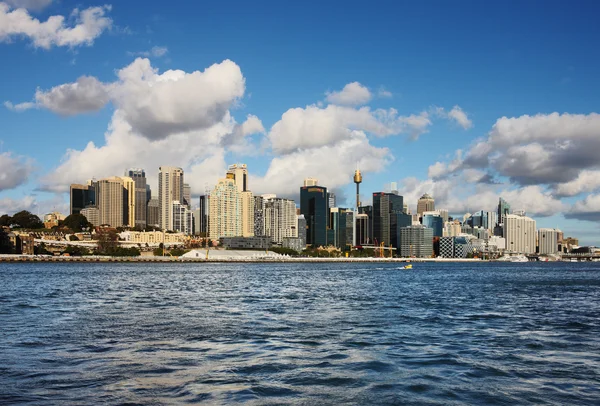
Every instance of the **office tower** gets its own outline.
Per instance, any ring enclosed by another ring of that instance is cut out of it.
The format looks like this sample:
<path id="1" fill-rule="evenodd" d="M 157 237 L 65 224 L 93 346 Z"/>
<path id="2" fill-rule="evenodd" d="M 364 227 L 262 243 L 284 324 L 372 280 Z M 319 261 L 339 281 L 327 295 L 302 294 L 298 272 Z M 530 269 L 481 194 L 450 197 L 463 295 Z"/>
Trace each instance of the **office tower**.
<path id="1" fill-rule="evenodd" d="M 148 196 L 149 190 L 149 185 L 147 185 L 146 175 L 144 170 L 139 168 L 131 168 L 125 171 L 125 176 L 132 178 L 135 183 L 135 225 L 142 228 L 146 226 L 147 216 L 146 212 L 147 210 L 147 203 L 150 197 Z"/>
<path id="2" fill-rule="evenodd" d="M 364 245 L 371 244 L 369 233 L 369 218 L 367 214 L 357 214 L 356 219 L 356 245 L 360 246 Z"/>
<path id="3" fill-rule="evenodd" d="M 135 183 L 133 179 L 129 177 L 122 177 L 124 191 L 123 189 L 124 194 L 123 199 L 123 225 L 129 227 L 135 227 L 136 223 L 135 221 L 136 209 L 136 187 Z"/>
<path id="4" fill-rule="evenodd" d="M 462 233 L 461 232 L 461 225 L 459 221 L 457 220 L 453 220 L 453 221 L 445 223 L 444 233 L 443 237 L 453 237 L 457 236 Z"/>
<path id="5" fill-rule="evenodd" d="M 118 177 L 111 177 L 99 180 L 97 183 L 97 198 L 99 213 L 99 221 L 100 225 L 108 225 L 112 227 L 122 227 L 124 224 L 124 183 L 122 178 Z"/>
<path id="6" fill-rule="evenodd" d="M 254 196 L 254 236 L 265 236 L 265 232 L 264 209 L 264 200 L 262 196 Z"/>
<path id="7" fill-rule="evenodd" d="M 222 237 L 233 237 L 242 236 L 242 203 L 241 195 L 233 178 L 223 178 L 218 181 L 211 193 L 209 199 L 209 237 L 215 241 Z"/>
<path id="8" fill-rule="evenodd" d="M 200 209 L 198 208 L 194 210 L 192 210 L 192 234 L 195 235 L 199 235 L 200 233 Z"/>
<path id="9" fill-rule="evenodd" d="M 331 192 L 329 192 L 328 195 L 328 207 L 331 208 L 336 207 L 336 197 L 335 193 Z"/>
<path id="10" fill-rule="evenodd" d="M 423 212 L 423 220 L 422 224 L 426 227 L 433 229 L 433 237 L 442 237 L 443 235 L 444 222 L 442 217 L 438 214 L 440 213 L 433 211 L 435 212 Z"/>
<path id="11" fill-rule="evenodd" d="M 318 184 L 318 180 L 314 178 L 308 177 L 310 178 L 305 178 L 304 181 L 303 186 L 306 187 L 313 186 L 317 186 Z"/>
<path id="12" fill-rule="evenodd" d="M 373 205 L 367 206 L 360 206 L 357 213 L 366 215 L 367 217 L 365 224 L 366 230 L 361 231 L 364 235 L 366 239 L 363 240 L 361 244 L 364 245 L 374 244 L 373 237 Z"/>
<path id="13" fill-rule="evenodd" d="M 506 215 L 510 214 L 510 206 L 504 199 L 500 197 L 497 212 L 497 218 L 498 224 L 504 224 L 505 219 Z"/>
<path id="14" fill-rule="evenodd" d="M 449 217 L 449 213 L 447 209 L 438 209 L 437 211 L 442 218 L 444 222 L 447 222 Z"/>
<path id="15" fill-rule="evenodd" d="M 96 206 L 96 189 L 94 181 L 89 181 L 87 185 L 79 184 L 70 184 L 70 214 L 78 214 L 83 209 L 89 206 Z"/>
<path id="16" fill-rule="evenodd" d="M 87 221 L 91 223 L 95 227 L 100 225 L 99 213 L 99 209 L 97 207 L 93 206 L 88 206 L 87 208 L 81 209 L 80 214 L 86 217 Z"/>
<path id="17" fill-rule="evenodd" d="M 248 180 L 248 173 L 246 164 L 234 164 L 229 166 L 226 177 L 233 179 L 239 192 L 249 191 Z"/>
<path id="18" fill-rule="evenodd" d="M 542 228 L 538 230 L 538 240 L 539 254 L 556 254 L 560 252 L 559 245 L 559 239 L 562 240 L 561 236 L 562 232 L 558 229 L 546 228 Z"/>
<path id="19" fill-rule="evenodd" d="M 253 195 L 251 191 L 243 191 L 240 193 L 241 201 L 241 210 L 242 232 L 242 237 L 250 237 L 254 236 L 254 199 Z"/>
<path id="20" fill-rule="evenodd" d="M 400 230 L 401 241 L 400 252 L 400 257 L 407 257 L 428 258 L 433 255 L 433 230 L 422 225 L 413 225 L 415 226 L 403 227 Z"/>
<path id="21" fill-rule="evenodd" d="M 504 214 L 503 235 L 506 240 L 506 249 L 510 252 L 516 253 L 531 254 L 536 252 L 536 221 L 528 217 L 509 214 Z"/>
<path id="22" fill-rule="evenodd" d="M 190 207 L 191 209 L 191 188 L 189 184 L 185 183 L 183 185 L 183 200 L 182 204 L 187 205 L 189 209 Z"/>
<path id="23" fill-rule="evenodd" d="M 377 192 L 373 194 L 373 239 L 377 246 L 382 243 L 387 247 L 391 246 L 397 248 L 399 247 L 399 237 L 400 239 L 399 228 L 412 225 L 412 217 L 404 212 L 403 197 L 392 193 Z"/>
<path id="24" fill-rule="evenodd" d="M 296 212 L 296 205 L 294 201 L 289 199 L 278 198 L 273 195 L 263 195 L 264 203 L 264 220 L 265 236 L 270 236 L 274 244 L 281 244 L 284 238 L 294 238 L 298 237 L 298 224 Z"/>
<path id="25" fill-rule="evenodd" d="M 188 209 L 188 206 L 176 200 L 171 202 L 172 218 L 172 230 L 183 233 L 187 235 L 192 234 L 193 231 L 192 214 L 191 210 Z"/>
<path id="26" fill-rule="evenodd" d="M 162 230 L 167 231 L 173 229 L 171 206 L 173 201 L 177 201 L 181 202 L 183 198 L 183 178 L 184 174 L 182 168 L 167 166 L 161 166 L 159 169 L 159 177 L 158 181 L 159 185 L 159 193 L 158 197 L 159 201 L 159 223 Z"/>
<path id="27" fill-rule="evenodd" d="M 208 223 L 208 196 L 202 194 L 199 198 L 199 217 L 197 221 L 198 233 L 207 233 Z"/>
<path id="28" fill-rule="evenodd" d="M 160 227 L 160 222 L 159 217 L 160 219 L 159 211 L 160 213 L 159 204 L 159 198 L 153 197 L 148 200 L 147 206 L 147 217 L 146 222 L 147 226 L 156 227 Z"/>
<path id="29" fill-rule="evenodd" d="M 351 248 L 354 244 L 354 220 L 355 210 L 353 209 L 346 209 L 346 246 Z"/>
<path id="30" fill-rule="evenodd" d="M 329 219 L 330 228 L 328 231 L 328 238 L 327 242 L 328 244 L 344 250 L 346 249 L 347 239 L 346 225 L 347 209 L 334 207 L 330 209 L 329 215 L 330 221 Z"/>
<path id="31" fill-rule="evenodd" d="M 418 201 L 417 208 L 417 213 L 420 217 L 424 211 L 434 211 L 435 209 L 434 199 L 429 195 L 428 194 L 424 194 Z"/>
<path id="32" fill-rule="evenodd" d="M 301 241 L 302 248 L 306 246 L 306 239 L 307 231 L 306 220 L 303 215 L 299 214 L 301 215 L 296 215 L 297 217 L 297 223 L 298 237 Z"/>
<path id="33" fill-rule="evenodd" d="M 327 188 L 320 186 L 312 185 L 312 180 L 308 182 L 311 186 L 304 186 L 300 188 L 300 211 L 305 217 L 307 224 L 307 244 L 313 247 L 326 246 L 327 242 L 328 214 L 328 197 Z M 305 185 L 310 178 L 305 180 Z"/>

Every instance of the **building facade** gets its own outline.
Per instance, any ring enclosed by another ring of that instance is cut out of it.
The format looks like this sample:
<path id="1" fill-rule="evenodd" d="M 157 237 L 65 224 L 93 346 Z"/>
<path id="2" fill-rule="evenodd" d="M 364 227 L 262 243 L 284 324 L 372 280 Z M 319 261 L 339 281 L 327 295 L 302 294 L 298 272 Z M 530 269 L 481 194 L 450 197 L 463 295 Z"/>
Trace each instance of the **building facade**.
<path id="1" fill-rule="evenodd" d="M 296 211 L 296 205 L 294 201 L 289 199 L 278 198 L 273 195 L 263 195 L 264 201 L 264 229 L 265 235 L 271 238 L 274 244 L 282 244 L 284 238 L 298 238 L 298 225 Z"/>
<path id="2" fill-rule="evenodd" d="M 304 186 L 300 188 L 300 213 L 305 217 L 307 225 L 307 232 L 306 243 L 312 247 L 327 246 L 328 212 L 328 197 L 327 188 L 320 186 L 313 185 L 311 186 Z M 305 180 L 305 184 L 312 183 L 315 179 L 310 178 Z"/>
<path id="3" fill-rule="evenodd" d="M 561 231 L 557 229 L 547 228 L 542 228 L 538 230 L 538 251 L 540 255 L 557 254 L 560 252 L 559 242 Z"/>
<path id="4" fill-rule="evenodd" d="M 108 225 L 112 227 L 122 227 L 124 224 L 124 218 L 126 218 L 126 214 L 125 209 L 127 206 L 125 199 L 124 186 L 123 180 L 119 177 L 109 177 L 111 178 L 102 179 L 97 182 L 97 201 L 99 213 L 99 221 L 100 225 Z"/>
<path id="5" fill-rule="evenodd" d="M 233 164 L 228 167 L 227 173 L 226 177 L 233 179 L 237 188 L 239 192 L 244 192 L 249 190 L 248 179 L 248 172 L 246 164 Z"/>
<path id="6" fill-rule="evenodd" d="M 151 197 L 148 201 L 147 205 L 146 218 L 146 222 L 147 226 L 156 227 L 160 227 L 159 214 L 159 199 L 155 197 Z"/>
<path id="7" fill-rule="evenodd" d="M 428 194 L 424 194 L 419 199 L 417 205 L 417 214 L 422 217 L 423 212 L 430 211 L 434 211 L 435 209 L 435 203 L 433 198 Z"/>
<path id="8" fill-rule="evenodd" d="M 178 167 L 162 166 L 159 169 L 159 177 L 158 181 L 159 185 L 159 194 L 158 198 L 159 202 L 159 224 L 162 230 L 173 230 L 172 214 L 171 205 L 173 201 L 183 201 L 183 192 L 184 176 L 183 169 Z"/>
<path id="9" fill-rule="evenodd" d="M 254 203 L 255 205 L 254 197 L 251 191 L 243 191 L 239 193 L 241 198 L 242 232 L 242 237 L 254 237 L 254 216 L 255 212 Z"/>
<path id="10" fill-rule="evenodd" d="M 192 212 L 187 205 L 178 201 L 171 202 L 172 208 L 172 231 L 180 232 L 186 235 L 189 235 L 193 233 L 193 216 Z"/>
<path id="11" fill-rule="evenodd" d="M 123 211 L 124 218 L 123 219 L 123 225 L 127 227 L 135 227 L 136 223 L 135 221 L 136 209 L 136 187 L 135 183 L 133 179 L 129 177 L 122 177 L 123 185 L 123 194 L 124 192 L 123 202 L 124 206 Z"/>
<path id="12" fill-rule="evenodd" d="M 241 195 L 233 178 L 224 178 L 219 180 L 209 197 L 209 237 L 214 240 L 218 240 L 222 237 L 242 237 L 242 208 Z"/>
<path id="13" fill-rule="evenodd" d="M 413 225 L 415 226 L 404 227 L 400 228 L 400 256 L 403 257 L 430 258 L 433 254 L 433 230 L 422 225 Z"/>
<path id="14" fill-rule="evenodd" d="M 503 234 L 506 241 L 506 248 L 510 253 L 532 254 L 536 252 L 536 221 L 526 216 L 521 216 L 510 214 L 504 215 Z"/>
<path id="15" fill-rule="evenodd" d="M 265 234 L 264 209 L 264 200 L 262 196 L 254 196 L 254 236 L 264 236 Z"/>
<path id="16" fill-rule="evenodd" d="M 148 204 L 147 191 L 148 187 L 145 172 L 142 168 L 129 168 L 124 175 L 134 180 L 135 186 L 135 226 L 145 227 L 147 223 L 147 202 Z"/>

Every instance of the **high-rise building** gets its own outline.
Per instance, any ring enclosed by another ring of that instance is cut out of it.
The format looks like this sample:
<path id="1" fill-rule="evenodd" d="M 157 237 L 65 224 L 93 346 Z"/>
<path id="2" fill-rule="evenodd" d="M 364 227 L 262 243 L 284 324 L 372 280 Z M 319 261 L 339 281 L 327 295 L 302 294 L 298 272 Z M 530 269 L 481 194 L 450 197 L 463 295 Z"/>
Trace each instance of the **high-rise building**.
<path id="1" fill-rule="evenodd" d="M 208 225 L 208 195 L 201 195 L 199 198 L 199 217 L 197 221 L 198 233 L 207 233 Z"/>
<path id="2" fill-rule="evenodd" d="M 188 208 L 191 208 L 191 188 L 189 184 L 185 183 L 183 185 L 183 204 L 188 206 Z"/>
<path id="3" fill-rule="evenodd" d="M 165 166 L 161 166 L 159 169 L 159 177 L 158 181 L 159 185 L 159 222 L 161 229 L 166 231 L 173 230 L 173 226 L 171 205 L 173 201 L 183 201 L 183 180 L 184 176 L 183 169 L 177 167 Z"/>
<path id="4" fill-rule="evenodd" d="M 356 219 L 356 245 L 360 246 L 364 245 L 371 244 L 369 233 L 369 216 L 366 214 L 357 214 Z"/>
<path id="5" fill-rule="evenodd" d="M 227 177 L 233 179 L 239 192 L 249 191 L 248 180 L 248 172 L 246 164 L 233 164 L 228 167 Z"/>
<path id="6" fill-rule="evenodd" d="M 400 240 L 401 238 L 400 253 L 400 257 L 407 257 L 428 258 L 433 255 L 433 230 L 422 225 L 413 225 L 415 226 L 403 227 L 400 230 Z"/>
<path id="7" fill-rule="evenodd" d="M 241 205 L 242 237 L 254 237 L 254 215 L 255 211 L 254 206 L 254 199 L 253 195 L 251 191 L 242 191 L 240 194 L 241 201 Z"/>
<path id="8" fill-rule="evenodd" d="M 188 235 L 193 233 L 193 216 L 191 210 L 188 209 L 188 206 L 176 200 L 171 202 L 172 212 L 172 231 L 180 232 Z"/>
<path id="9" fill-rule="evenodd" d="M 233 178 L 223 178 L 218 181 L 210 195 L 209 200 L 209 237 L 215 241 L 222 237 L 237 237 L 242 236 L 242 202 L 241 195 Z"/>
<path id="10" fill-rule="evenodd" d="M 334 207 L 335 208 L 330 208 L 329 218 L 330 217 L 329 223 L 331 228 L 330 237 L 332 238 L 328 238 L 328 245 L 331 245 L 343 250 L 346 250 L 347 246 L 347 214 L 350 212 L 347 209 Z"/>
<path id="11" fill-rule="evenodd" d="M 423 221 L 422 224 L 426 227 L 433 229 L 433 237 L 442 237 L 443 235 L 444 222 L 442 217 L 438 214 L 440 213 L 433 211 L 435 212 L 424 212 L 422 217 Z"/>
<path id="12" fill-rule="evenodd" d="M 124 184 L 123 179 L 119 177 L 110 177 L 108 178 L 99 180 L 97 183 L 97 200 L 99 212 L 99 221 L 100 225 L 108 225 L 112 227 L 122 227 L 124 224 L 125 201 Z"/>
<path id="13" fill-rule="evenodd" d="M 328 196 L 326 187 L 313 185 L 300 187 L 300 211 L 305 217 L 307 224 L 307 233 L 306 244 L 315 247 L 327 245 L 328 211 Z M 309 178 L 303 183 L 307 184 L 307 180 L 311 180 L 309 184 L 316 180 Z"/>
<path id="14" fill-rule="evenodd" d="M 124 191 L 123 189 L 124 194 L 123 201 L 124 206 L 123 211 L 123 225 L 129 227 L 135 227 L 136 223 L 135 221 L 136 209 L 136 187 L 135 183 L 133 179 L 129 177 L 122 177 Z"/>
<path id="15" fill-rule="evenodd" d="M 265 231 L 264 208 L 264 200 L 262 196 L 254 196 L 254 236 L 266 236 Z"/>
<path id="16" fill-rule="evenodd" d="M 305 178 L 304 181 L 303 186 L 306 187 L 313 186 L 317 186 L 318 184 L 318 179 L 310 177 L 309 178 Z"/>
<path id="17" fill-rule="evenodd" d="M 331 192 L 329 192 L 328 195 L 328 206 L 330 209 L 336 207 L 337 207 L 336 197 L 335 193 Z"/>
<path id="18" fill-rule="evenodd" d="M 497 212 L 497 218 L 498 224 L 504 224 L 505 218 L 509 213 L 510 215 L 510 206 L 504 199 L 500 197 Z"/>
<path id="19" fill-rule="evenodd" d="M 509 214 L 504 215 L 503 235 L 506 240 L 506 248 L 509 252 L 527 254 L 535 253 L 536 249 L 536 221 L 528 217 Z"/>
<path id="20" fill-rule="evenodd" d="M 92 206 L 88 206 L 87 208 L 81 209 L 80 214 L 86 217 L 87 221 L 91 223 L 94 226 L 100 226 L 99 211 L 98 207 Z"/>
<path id="21" fill-rule="evenodd" d="M 307 231 L 306 220 L 303 215 L 299 214 L 301 215 L 297 215 L 297 223 L 298 237 L 301 241 L 301 245 L 303 249 L 306 247 L 306 237 Z"/>
<path id="22" fill-rule="evenodd" d="M 91 181 L 86 185 L 80 184 L 70 184 L 70 214 L 78 214 L 83 209 L 89 206 L 96 206 L 96 193 L 95 182 Z"/>
<path id="23" fill-rule="evenodd" d="M 367 239 L 361 240 L 361 245 L 365 245 L 374 244 L 373 235 L 373 205 L 367 206 L 360 206 L 357 213 L 366 215 L 367 217 L 366 221 L 363 220 L 365 229 L 361 230 L 361 234 Z"/>
<path id="24" fill-rule="evenodd" d="M 391 246 L 397 248 L 399 247 L 400 228 L 412 225 L 412 217 L 404 212 L 403 196 L 391 193 L 377 192 L 373 194 L 373 239 L 377 246 L 382 243 L 387 247 Z"/>
<path id="25" fill-rule="evenodd" d="M 538 240 L 539 254 L 556 254 L 560 252 L 559 245 L 559 237 L 562 232 L 558 229 L 546 228 L 542 228 L 538 230 Z"/>
<path id="26" fill-rule="evenodd" d="M 439 209 L 437 210 L 436 210 L 442 218 L 445 224 L 446 221 L 447 222 L 449 217 L 449 213 L 447 209 Z"/>
<path id="27" fill-rule="evenodd" d="M 296 212 L 296 205 L 294 201 L 289 199 L 278 198 L 273 195 L 263 195 L 264 201 L 264 219 L 265 235 L 271 237 L 274 244 L 281 244 L 284 238 L 294 238 L 298 237 L 298 222 Z"/>
<path id="28" fill-rule="evenodd" d="M 454 221 L 449 221 L 445 223 L 444 233 L 443 237 L 453 237 L 457 236 L 462 233 L 461 232 L 461 225 L 459 221 L 457 220 L 452 220 Z"/>
<path id="29" fill-rule="evenodd" d="M 423 212 L 428 211 L 433 211 L 435 210 L 435 206 L 434 199 L 428 194 L 424 194 L 419 198 L 417 206 L 417 214 L 422 217 Z"/>
<path id="30" fill-rule="evenodd" d="M 147 208 L 149 185 L 147 185 L 146 175 L 144 170 L 139 168 L 131 168 L 125 171 L 125 176 L 132 178 L 135 183 L 135 226 L 141 227 L 145 227 L 147 223 L 147 213 L 146 215 Z"/>
<path id="31" fill-rule="evenodd" d="M 159 199 L 155 197 L 151 197 L 148 201 L 147 206 L 147 212 L 146 210 L 147 217 L 146 222 L 147 226 L 156 227 L 160 227 L 160 223 L 159 218 L 160 218 L 159 211 Z"/>

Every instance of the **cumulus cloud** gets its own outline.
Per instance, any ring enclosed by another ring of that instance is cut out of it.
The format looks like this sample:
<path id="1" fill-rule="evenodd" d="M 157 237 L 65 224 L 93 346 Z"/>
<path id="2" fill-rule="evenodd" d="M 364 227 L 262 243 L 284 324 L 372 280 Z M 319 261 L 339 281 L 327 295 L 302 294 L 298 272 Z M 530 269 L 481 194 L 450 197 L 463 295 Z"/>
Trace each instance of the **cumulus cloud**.
<path id="1" fill-rule="evenodd" d="M 9 152 L 0 153 L 0 191 L 12 189 L 26 182 L 34 169 L 32 160 L 16 156 Z"/>
<path id="2" fill-rule="evenodd" d="M 4 106 L 8 109 L 15 112 L 22 112 L 33 108 L 37 108 L 37 104 L 34 102 L 25 102 L 17 104 L 13 104 L 13 103 L 9 101 L 5 101 Z"/>
<path id="3" fill-rule="evenodd" d="M 150 49 L 151 50 L 146 51 L 134 52 L 128 52 L 128 54 L 132 56 L 151 57 L 155 57 L 159 58 L 166 55 L 168 52 L 168 48 L 164 46 L 155 46 Z"/>
<path id="4" fill-rule="evenodd" d="M 112 83 L 103 83 L 93 77 L 86 76 L 79 78 L 77 82 L 60 85 L 47 91 L 37 90 L 35 97 L 35 102 L 15 105 L 6 101 L 5 106 L 14 110 L 23 110 L 34 107 L 42 107 L 62 115 L 71 115 L 98 110 L 111 101 L 127 122 L 131 125 L 134 132 L 153 140 L 163 139 L 172 134 L 209 128 L 225 118 L 229 110 L 245 92 L 245 80 L 238 65 L 229 60 L 210 66 L 202 72 L 196 71 L 189 73 L 179 70 L 168 70 L 160 75 L 147 58 L 138 58 L 134 62 L 118 71 L 118 80 Z"/>
<path id="5" fill-rule="evenodd" d="M 468 117 L 467 113 L 463 111 L 461 107 L 456 104 L 450 111 L 446 111 L 443 107 L 432 107 L 431 110 L 432 115 L 443 118 L 447 119 L 454 122 L 464 129 L 467 130 L 473 127 L 473 123 Z"/>
<path id="6" fill-rule="evenodd" d="M 35 11 L 39 11 L 43 9 L 53 2 L 51 0 L 5 0 L 3 1 L 14 8 L 23 8 Z"/>
<path id="7" fill-rule="evenodd" d="M 27 210 L 31 212 L 37 207 L 36 198 L 33 196 L 26 196 L 20 199 L 5 198 L 0 199 L 0 213 L 12 215 L 18 212 L 23 210 Z"/>
<path id="8" fill-rule="evenodd" d="M 60 15 L 51 16 L 44 23 L 32 17 L 25 8 L 11 9 L 8 3 L 0 3 L 0 42 L 9 42 L 17 38 L 26 38 L 30 39 L 34 47 L 48 49 L 54 46 L 61 46 L 74 47 L 84 45 L 92 45 L 95 39 L 112 26 L 112 19 L 106 16 L 112 6 L 91 7 L 83 10 L 74 9 L 70 17 L 72 24 L 65 22 L 65 17 Z M 37 1 L 25 2 L 21 1 L 16 3 L 35 5 L 39 5 L 44 2 Z"/>
<path id="9" fill-rule="evenodd" d="M 392 92 L 389 91 L 382 87 L 380 87 L 378 91 L 377 96 L 380 98 L 390 98 L 393 96 Z"/>
<path id="10" fill-rule="evenodd" d="M 584 193 L 593 192 L 600 189 L 600 170 L 582 170 L 576 178 L 568 182 L 558 184 L 554 186 L 555 194 L 559 196 L 575 196 Z"/>
<path id="11" fill-rule="evenodd" d="M 265 129 L 261 121 L 257 116 L 249 114 L 246 119 L 242 124 L 235 124 L 232 132 L 223 136 L 220 143 L 223 147 L 227 148 L 232 152 L 242 155 L 253 155 L 258 152 L 258 148 L 249 141 L 248 137 L 255 134 L 265 134 Z"/>
<path id="12" fill-rule="evenodd" d="M 370 144 L 366 134 L 361 131 L 352 131 L 349 137 L 331 144 L 321 145 L 315 148 L 299 150 L 273 158 L 265 175 L 253 178 L 255 186 L 251 187 L 259 193 L 271 193 L 275 192 L 285 197 L 296 197 L 305 177 L 315 177 L 324 181 L 328 188 L 335 188 L 352 182 L 352 177 L 357 161 L 362 172 L 377 172 L 383 170 L 393 159 L 389 149 L 375 147 Z"/>
<path id="13" fill-rule="evenodd" d="M 600 194 L 591 194 L 582 200 L 577 202 L 571 206 L 567 213 L 565 213 L 565 217 L 569 219 L 576 219 L 580 220 L 593 221 L 595 222 L 600 221 Z"/>
<path id="14" fill-rule="evenodd" d="M 357 106 L 366 104 L 371 100 L 372 96 L 368 88 L 357 82 L 352 82 L 345 85 L 342 91 L 326 92 L 326 101 L 332 104 L 350 106 Z"/>
<path id="15" fill-rule="evenodd" d="M 278 153 L 287 153 L 305 148 L 313 148 L 331 144 L 349 138 L 354 130 L 364 131 L 377 136 L 385 136 L 406 133 L 414 138 L 427 131 L 431 123 L 426 112 L 420 115 L 400 116 L 395 109 L 384 110 L 382 109 L 372 110 L 368 107 L 355 108 L 351 107 L 332 105 L 322 108 L 315 105 L 311 105 L 304 108 L 293 108 L 286 111 L 280 120 L 273 125 L 268 136 L 274 150 Z"/>
<path id="16" fill-rule="evenodd" d="M 582 170 L 595 168 L 600 165 L 600 156 L 596 153 L 600 148 L 600 115 L 595 112 L 587 115 L 553 113 L 548 115 L 540 114 L 533 116 L 526 115 L 516 118 L 503 117 L 497 120 L 487 138 L 477 141 L 466 154 L 464 165 L 474 167 L 489 167 L 498 172 L 499 175 L 509 177 L 512 181 L 522 185 L 567 183 L 577 178 Z"/>

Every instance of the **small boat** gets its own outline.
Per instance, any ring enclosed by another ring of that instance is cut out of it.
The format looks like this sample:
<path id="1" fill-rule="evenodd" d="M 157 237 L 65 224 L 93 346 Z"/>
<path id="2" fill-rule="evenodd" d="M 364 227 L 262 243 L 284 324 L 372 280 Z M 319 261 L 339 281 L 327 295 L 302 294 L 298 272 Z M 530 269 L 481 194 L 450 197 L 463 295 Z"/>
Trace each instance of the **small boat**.
<path id="1" fill-rule="evenodd" d="M 402 270 L 403 269 L 412 269 L 412 264 L 410 264 L 403 266 Z"/>

